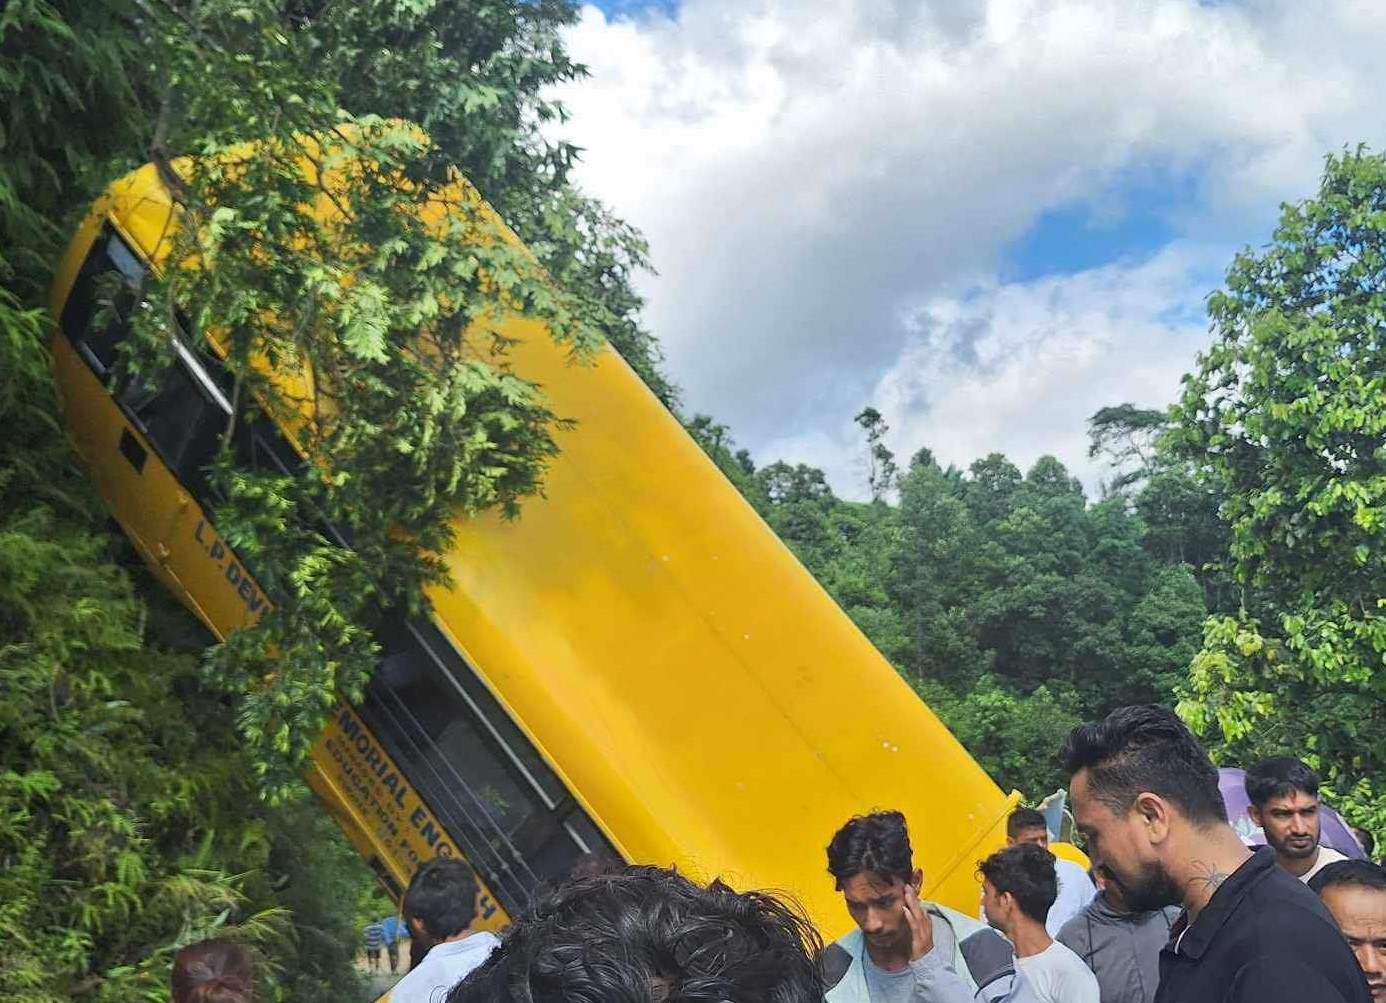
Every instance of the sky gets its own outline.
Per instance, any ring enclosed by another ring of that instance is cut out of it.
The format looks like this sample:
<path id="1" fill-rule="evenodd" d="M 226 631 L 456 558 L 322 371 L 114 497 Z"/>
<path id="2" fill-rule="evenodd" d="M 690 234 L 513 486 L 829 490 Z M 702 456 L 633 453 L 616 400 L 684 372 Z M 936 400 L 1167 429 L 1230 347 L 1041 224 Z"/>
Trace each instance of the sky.
<path id="1" fill-rule="evenodd" d="M 959 467 L 999 450 L 1025 470 L 1043 454 L 1057 455 L 1095 493 L 1103 470 L 1087 457 L 1086 418 L 1105 405 L 1166 406 L 1208 339 L 1203 304 L 1238 249 L 1268 241 L 1281 204 L 1314 194 L 1326 154 L 1362 143 L 1386 149 L 1385 14 L 1376 0 L 604 0 L 566 34 L 570 51 L 591 73 L 558 93 L 572 114 L 562 134 L 585 150 L 575 180 L 647 236 L 657 274 L 641 277 L 645 325 L 659 338 L 688 413 L 712 414 L 760 464 L 779 459 L 821 466 L 840 495 L 866 494 L 865 447 L 853 415 L 873 405 L 891 426 L 887 442 L 903 463 L 922 446 Z"/>

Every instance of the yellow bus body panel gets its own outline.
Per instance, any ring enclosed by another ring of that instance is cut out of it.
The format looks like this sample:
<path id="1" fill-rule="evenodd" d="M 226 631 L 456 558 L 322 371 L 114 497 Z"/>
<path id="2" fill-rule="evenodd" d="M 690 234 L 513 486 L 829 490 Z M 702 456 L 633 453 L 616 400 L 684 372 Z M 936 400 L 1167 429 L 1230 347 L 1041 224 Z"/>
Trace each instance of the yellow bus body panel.
<path id="1" fill-rule="evenodd" d="M 635 861 L 671 864 L 700 877 L 722 876 L 738 887 L 772 888 L 795 894 L 828 937 L 843 933 L 851 924 L 826 869 L 824 847 L 849 816 L 885 807 L 905 812 L 928 897 L 974 915 L 978 899 L 975 863 L 1004 843 L 1004 819 L 1019 795 L 1003 793 L 786 548 L 614 351 L 602 349 L 591 364 L 579 364 L 536 323 L 513 318 L 506 326 L 516 373 L 540 384 L 558 414 L 578 423 L 558 436 L 561 453 L 546 476 L 545 497 L 530 499 L 517 520 L 488 517 L 459 522 L 456 547 L 446 556 L 454 584 L 429 593 L 438 623 L 624 856 Z M 168 223 L 168 199 L 147 167 L 116 185 L 101 211 L 155 261 Z M 312 782 L 340 818 L 347 800 L 322 778 L 324 739 L 315 751 L 320 773 Z M 86 248 L 67 260 L 54 290 L 59 307 Z M 359 806 L 347 830 L 359 842 L 372 826 Z M 192 597 L 217 588 L 214 575 L 184 584 Z"/>
<path id="2" fill-rule="evenodd" d="M 809 574 L 614 351 L 603 350 L 593 365 L 574 365 L 537 324 L 512 323 L 515 371 L 541 384 L 559 415 L 577 419 L 545 481 L 545 498 L 529 501 L 515 521 L 488 517 L 458 524 L 458 541 L 448 560 L 454 586 L 430 594 L 440 623 L 629 859 L 674 864 L 702 876 L 722 875 L 739 887 L 773 887 L 796 895 L 826 932 L 841 932 L 850 923 L 826 870 L 825 845 L 848 816 L 881 807 L 904 810 L 930 896 L 971 913 L 977 902 L 976 861 L 1004 842 L 1004 821 L 1014 799 L 1006 797 Z"/>

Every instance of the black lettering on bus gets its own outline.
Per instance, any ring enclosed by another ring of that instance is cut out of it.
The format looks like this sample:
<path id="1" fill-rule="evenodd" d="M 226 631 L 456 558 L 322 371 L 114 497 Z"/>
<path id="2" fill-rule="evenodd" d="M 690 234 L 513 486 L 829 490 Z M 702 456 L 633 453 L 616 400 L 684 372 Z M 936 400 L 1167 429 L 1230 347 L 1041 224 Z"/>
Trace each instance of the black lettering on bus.
<path id="1" fill-rule="evenodd" d="M 345 737 L 350 741 L 354 741 L 360 732 L 361 728 L 360 724 L 354 716 L 348 710 L 343 709 L 339 718 L 339 724 Z"/>

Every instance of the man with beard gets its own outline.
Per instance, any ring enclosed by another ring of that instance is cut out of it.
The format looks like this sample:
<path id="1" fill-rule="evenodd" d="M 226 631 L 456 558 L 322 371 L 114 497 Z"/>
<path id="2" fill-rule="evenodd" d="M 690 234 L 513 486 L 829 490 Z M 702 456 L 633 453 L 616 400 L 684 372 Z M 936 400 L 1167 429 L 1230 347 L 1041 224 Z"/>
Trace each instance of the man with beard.
<path id="1" fill-rule="evenodd" d="M 1015 974 L 1011 947 L 999 934 L 963 914 L 919 899 L 923 873 L 914 867 L 905 817 L 898 811 L 886 811 L 852 818 L 834 835 L 827 849 L 828 868 L 858 928 L 824 949 L 821 965 L 825 977 L 826 1003 L 973 1003 L 974 999 L 1018 1001 L 1029 998 Z"/>
<path id="2" fill-rule="evenodd" d="M 1367 981 L 1374 1003 L 1386 1003 L 1386 871 L 1369 861 L 1345 860 L 1325 866 L 1308 884 L 1310 888 L 1319 895 L 1337 922 L 1345 939 L 1355 955 Z"/>
<path id="3" fill-rule="evenodd" d="M 1099 723 L 1080 725 L 1069 736 L 1061 757 L 1071 777 L 1070 794 L 1075 821 L 1108 880 L 1116 885 L 1129 908 L 1139 911 L 1180 903 L 1184 908 L 1161 955 L 1156 1003 L 1367 1003 L 1371 998 L 1362 972 L 1327 909 L 1308 889 L 1276 864 L 1273 849 L 1248 850 L 1230 825 L 1213 764 L 1182 722 L 1167 707 L 1139 706 L 1118 708 Z"/>
<path id="4" fill-rule="evenodd" d="M 1136 912 L 1129 909 L 1116 886 L 1107 879 L 1098 862 L 1094 861 L 1094 877 L 1098 892 L 1086 907 L 1066 923 L 1055 938 L 1080 956 L 1097 978 L 1103 1003 L 1153 1003 L 1159 980 L 1159 955 L 1179 914 L 1175 907 Z"/>
<path id="5" fill-rule="evenodd" d="M 1277 864 L 1306 883 L 1327 864 L 1347 859 L 1341 852 L 1320 845 L 1320 821 L 1319 780 L 1316 774 L 1302 762 L 1292 757 L 1278 757 L 1263 761 L 1246 771 L 1245 782 L 1251 819 L 1263 829 L 1267 844 L 1274 848 Z"/>

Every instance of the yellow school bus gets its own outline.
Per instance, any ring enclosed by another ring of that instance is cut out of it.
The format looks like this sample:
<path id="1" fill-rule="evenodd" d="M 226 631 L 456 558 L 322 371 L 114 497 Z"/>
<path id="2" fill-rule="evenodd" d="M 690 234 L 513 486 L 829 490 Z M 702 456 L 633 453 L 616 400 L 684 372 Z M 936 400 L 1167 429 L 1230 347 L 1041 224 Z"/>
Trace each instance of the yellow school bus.
<path id="1" fill-rule="evenodd" d="M 516 317 L 506 322 L 515 372 L 542 385 L 556 413 L 576 420 L 546 478 L 545 497 L 530 499 L 516 521 L 487 516 L 461 522 L 446 561 L 452 585 L 431 591 L 429 616 L 385 624 L 382 663 L 360 706 L 340 706 L 313 750 L 309 782 L 384 883 L 397 894 L 421 859 L 436 855 L 464 856 L 483 878 L 485 924 L 496 927 L 524 905 L 538 881 L 562 876 L 591 854 L 676 866 L 690 874 L 794 894 L 829 937 L 851 925 L 825 869 L 825 844 L 845 818 L 875 808 L 899 808 L 908 816 L 926 896 L 973 914 L 979 902 L 974 863 L 1003 842 L 1005 817 L 1018 796 L 1004 795 L 823 590 L 614 351 L 603 348 L 591 364 L 575 364 L 538 323 Z M 149 567 L 219 638 L 255 619 L 267 601 L 253 573 L 218 535 L 204 470 L 233 407 L 222 363 L 181 332 L 173 332 L 177 359 L 162 381 L 123 386 L 111 377 L 142 275 L 161 264 L 174 207 L 154 168 L 146 166 L 115 183 L 80 224 L 53 286 L 54 365 L 72 441 L 106 503 Z M 236 421 L 233 446 L 244 463 L 289 471 L 302 461 L 275 423 Z M 110 272 L 124 282 L 115 310 L 97 307 Z"/>

